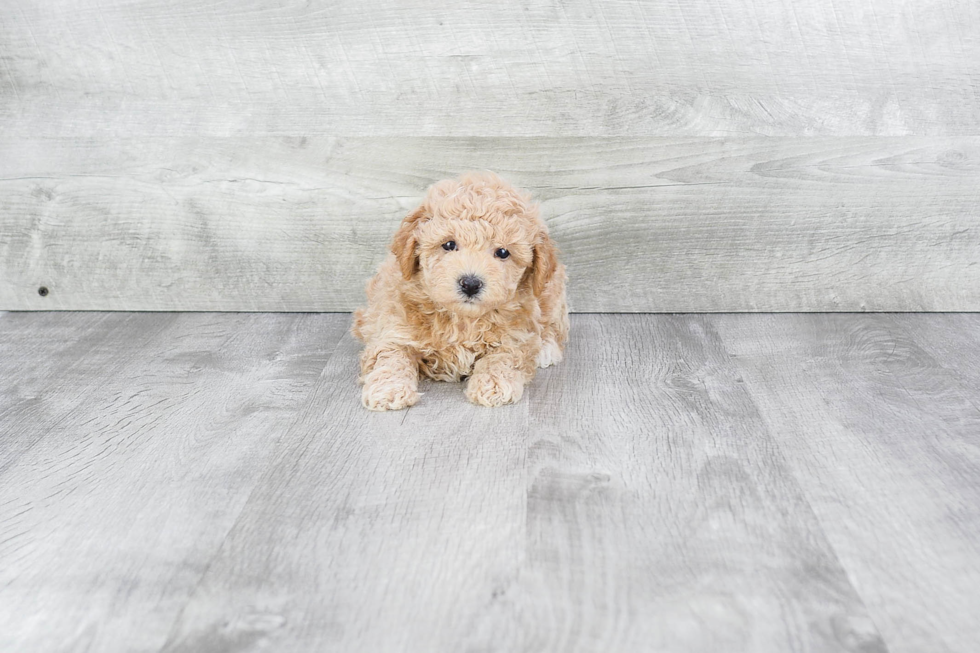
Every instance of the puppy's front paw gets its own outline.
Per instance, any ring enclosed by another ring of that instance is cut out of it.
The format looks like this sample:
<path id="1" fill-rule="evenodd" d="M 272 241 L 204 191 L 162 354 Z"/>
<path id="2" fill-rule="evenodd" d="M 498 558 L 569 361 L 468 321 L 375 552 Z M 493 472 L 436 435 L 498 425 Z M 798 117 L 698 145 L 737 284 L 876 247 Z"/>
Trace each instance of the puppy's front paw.
<path id="1" fill-rule="evenodd" d="M 468 381 L 465 394 L 468 400 L 475 404 L 490 407 L 495 407 L 516 402 L 521 398 L 523 391 L 523 383 L 517 379 L 509 379 L 505 376 L 483 372 L 472 375 Z"/>
<path id="2" fill-rule="evenodd" d="M 561 362 L 563 358 L 562 349 L 554 340 L 546 339 L 542 344 L 542 346 L 536 358 L 536 367 L 541 368 L 546 368 Z"/>
<path id="3" fill-rule="evenodd" d="M 374 411 L 400 410 L 414 405 L 418 401 L 420 394 L 409 384 L 392 381 L 385 383 L 367 383 L 362 390 L 362 402 L 365 407 Z"/>

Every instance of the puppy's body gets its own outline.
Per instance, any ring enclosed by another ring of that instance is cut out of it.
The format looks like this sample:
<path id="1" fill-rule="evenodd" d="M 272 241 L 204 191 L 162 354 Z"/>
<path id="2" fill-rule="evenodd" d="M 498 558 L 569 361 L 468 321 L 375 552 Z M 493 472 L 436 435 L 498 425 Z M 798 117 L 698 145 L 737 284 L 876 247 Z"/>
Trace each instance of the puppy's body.
<path id="1" fill-rule="evenodd" d="M 416 403 L 419 372 L 436 380 L 459 381 L 468 377 L 466 397 L 475 403 L 492 407 L 519 400 L 537 368 L 560 362 L 569 328 L 565 295 L 565 272 L 544 224 L 530 200 L 494 175 L 470 175 L 438 183 L 431 188 L 421 206 L 403 220 L 389 255 L 367 286 L 368 306 L 355 312 L 353 334 L 366 344 L 360 360 L 363 404 L 373 410 L 401 409 Z"/>

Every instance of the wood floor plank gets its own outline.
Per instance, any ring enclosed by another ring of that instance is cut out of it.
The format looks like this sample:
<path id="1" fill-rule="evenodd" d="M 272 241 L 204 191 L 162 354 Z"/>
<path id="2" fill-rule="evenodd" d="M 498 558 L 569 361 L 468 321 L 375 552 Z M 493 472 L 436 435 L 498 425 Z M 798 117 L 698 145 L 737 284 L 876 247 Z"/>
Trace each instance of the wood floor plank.
<path id="1" fill-rule="evenodd" d="M 715 335 L 700 316 L 589 316 L 575 316 L 571 349 L 565 362 L 531 389 L 528 470 L 527 563 L 514 596 L 525 635 L 524 651 L 863 651 L 882 651 L 886 649 L 802 494 Z"/>
<path id="2" fill-rule="evenodd" d="M 713 317 L 770 430 L 799 479 L 823 527 L 888 644 L 894 653 L 975 651 L 980 637 L 980 510 L 980 411 L 977 407 L 977 390 L 963 385 L 920 346 L 925 327 L 914 338 L 902 325 L 919 321 L 923 327 L 949 318 L 854 315 L 823 315 L 733 316 Z M 975 345 L 959 352 L 964 357 L 976 357 Z M 959 320 L 960 325 L 970 324 L 972 318 Z"/>
<path id="3" fill-rule="evenodd" d="M 70 316 L 57 313 L 7 313 L 0 317 L 0 416 L 4 443 L 0 450 L 0 475 L 43 437 L 61 424 L 87 412 L 86 401 L 94 391 L 134 362 L 132 352 L 144 347 L 176 320 L 176 316 L 166 314 L 113 316 L 107 313 L 78 313 Z"/>
<path id="4" fill-rule="evenodd" d="M 891 317 L 913 340 L 915 344 L 930 355 L 940 365 L 955 374 L 960 383 L 970 390 L 980 408 L 980 313 L 960 313 L 956 314 L 898 314 Z"/>
<path id="5" fill-rule="evenodd" d="M 0 651 L 108 651 L 227 653 L 241 651 L 554 651 L 972 653 L 978 633 L 980 566 L 980 412 L 971 364 L 977 355 L 976 316 L 810 315 L 574 315 L 567 359 L 540 373 L 519 405 L 482 409 L 466 403 L 460 384 L 425 383 L 421 403 L 407 411 L 377 415 L 360 407 L 356 355 L 347 315 L 83 314 L 0 315 L 0 399 Z"/>
<path id="6" fill-rule="evenodd" d="M 360 344 L 345 336 L 318 383 L 305 413 L 286 437 L 291 447 L 261 480 L 169 637 L 165 652 L 210 653 L 233 650 L 318 651 L 473 651 L 466 643 L 481 620 L 518 577 L 522 563 L 526 506 L 524 474 L 527 402 L 492 410 L 467 404 L 460 384 L 426 384 L 421 402 L 407 411 L 378 414 L 366 411 L 359 403 L 356 356 Z"/>
<path id="7" fill-rule="evenodd" d="M 1 341 L 10 345 L 35 343 L 29 353 L 22 353 L 20 390 L 5 399 L 0 431 L 17 441 L 33 441 L 0 477 L 0 651 L 158 651 L 170 627 L 266 466 L 297 406 L 305 400 L 327 357 L 349 323 L 348 315 L 126 315 L 7 315 L 0 322 Z M 24 365 L 23 356 L 37 363 L 33 370 Z"/>

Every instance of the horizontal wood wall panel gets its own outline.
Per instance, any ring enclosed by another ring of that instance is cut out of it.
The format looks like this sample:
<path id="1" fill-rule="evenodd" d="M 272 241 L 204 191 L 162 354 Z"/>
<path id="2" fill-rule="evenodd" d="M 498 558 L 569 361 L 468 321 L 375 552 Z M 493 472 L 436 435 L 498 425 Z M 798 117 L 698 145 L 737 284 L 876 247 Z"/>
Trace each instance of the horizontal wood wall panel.
<path id="1" fill-rule="evenodd" d="M 980 138 L 941 139 L 922 137 L 691 139 L 481 139 L 284 137 L 264 136 L 118 140 L 110 152 L 102 139 L 17 140 L 0 166 L 0 209 L 4 237 L 0 245 L 0 307 L 14 309 L 349 311 L 363 301 L 363 284 L 383 257 L 398 221 L 419 202 L 424 188 L 434 180 L 472 168 L 492 168 L 534 193 L 569 266 L 571 307 L 578 311 L 849 311 L 980 310 Z"/>
<path id="2" fill-rule="evenodd" d="M 481 2 L 241 0 L 24 0 L 0 9 L 0 309 L 349 310 L 361 301 L 363 282 L 380 259 L 396 223 L 432 181 L 470 169 L 494 169 L 536 192 L 570 265 L 572 306 L 578 311 L 887 310 L 980 310 L 977 257 L 980 118 L 980 4 L 973 0 L 924 0 L 913 2 L 818 0 Z"/>
<path id="3" fill-rule="evenodd" d="M 694 3 L 677 0 L 441 2 L 378 0 L 355 2 L 144 0 L 33 1 L 15 2 L 0 14 L 0 124 L 23 135 L 187 134 L 203 132 L 226 135 L 268 132 L 292 134 L 462 136 L 763 135 L 977 135 L 980 122 L 980 5 L 974 0 L 867 1 L 721 0 Z"/>

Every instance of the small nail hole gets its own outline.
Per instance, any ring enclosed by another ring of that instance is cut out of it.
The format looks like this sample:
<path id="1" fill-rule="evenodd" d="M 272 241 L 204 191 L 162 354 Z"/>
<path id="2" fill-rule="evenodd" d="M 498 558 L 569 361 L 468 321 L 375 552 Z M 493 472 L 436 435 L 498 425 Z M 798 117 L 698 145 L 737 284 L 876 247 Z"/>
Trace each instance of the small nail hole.
<path id="1" fill-rule="evenodd" d="M 42 297 L 46 297 L 49 293 L 49 289 L 45 286 L 41 286 L 38 290 L 38 294 Z"/>

